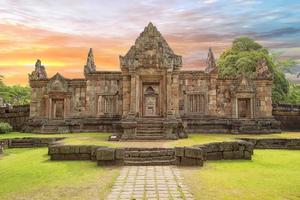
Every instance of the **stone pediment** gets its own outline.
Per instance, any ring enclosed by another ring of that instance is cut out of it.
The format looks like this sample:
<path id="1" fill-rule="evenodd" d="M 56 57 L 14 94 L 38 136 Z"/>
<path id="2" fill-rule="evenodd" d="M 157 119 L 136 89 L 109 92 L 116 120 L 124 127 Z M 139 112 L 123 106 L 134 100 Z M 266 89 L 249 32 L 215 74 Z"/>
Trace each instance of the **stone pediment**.
<path id="1" fill-rule="evenodd" d="M 60 74 L 58 73 L 54 75 L 49 81 L 47 87 L 48 92 L 67 92 L 68 88 L 68 84 L 67 80 Z"/>
<path id="2" fill-rule="evenodd" d="M 176 69 L 182 66 L 182 57 L 175 54 L 161 34 L 153 24 L 149 22 L 149 24 L 140 35 L 136 40 L 134 45 L 130 49 L 124 57 L 120 55 L 120 62 L 121 68 L 130 68 L 147 67 L 151 67 L 172 69 Z"/>
<path id="3" fill-rule="evenodd" d="M 234 89 L 235 92 L 238 93 L 254 93 L 255 91 L 255 87 L 253 82 L 252 79 L 251 79 L 245 75 L 242 75 L 239 77 L 238 84 Z"/>

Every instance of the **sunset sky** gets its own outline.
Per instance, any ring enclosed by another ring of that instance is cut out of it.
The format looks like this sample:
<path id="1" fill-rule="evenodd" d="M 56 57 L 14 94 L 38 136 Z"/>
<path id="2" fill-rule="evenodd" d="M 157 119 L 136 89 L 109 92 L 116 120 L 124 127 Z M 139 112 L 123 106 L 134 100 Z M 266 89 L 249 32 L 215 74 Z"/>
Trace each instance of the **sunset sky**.
<path id="1" fill-rule="evenodd" d="M 34 69 L 34 65 L 37 58 L 41 59 L 46 68 L 49 78 L 58 71 L 67 78 L 83 77 L 83 68 L 89 48 L 93 47 L 97 70 L 119 70 L 119 55 L 124 55 L 147 24 L 151 21 L 164 36 L 175 53 L 183 56 L 183 65 L 185 69 L 201 69 L 209 47 L 213 49 L 217 57 L 224 49 L 228 48 L 234 38 L 244 35 L 250 36 L 273 51 L 282 51 L 284 57 L 290 57 L 300 61 L 300 0 L 177 0 L 150 1 L 134 0 L 61 0 L 57 1 L 51 0 L 0 0 L 0 74 L 5 76 L 4 82 L 8 84 L 19 84 L 24 85 L 28 84 L 28 74 Z"/>

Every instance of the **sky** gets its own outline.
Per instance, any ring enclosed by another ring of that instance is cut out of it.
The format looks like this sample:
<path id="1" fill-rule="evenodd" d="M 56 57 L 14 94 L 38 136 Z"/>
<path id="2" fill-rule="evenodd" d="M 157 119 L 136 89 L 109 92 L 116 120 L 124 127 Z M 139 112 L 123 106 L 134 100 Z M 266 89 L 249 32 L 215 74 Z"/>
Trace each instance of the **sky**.
<path id="1" fill-rule="evenodd" d="M 242 36 L 248 36 L 256 40 L 272 51 L 282 52 L 282 58 L 292 58 L 300 62 L 300 0 L 183 0 L 132 0 L 128 1 L 122 0 L 61 0 L 57 1 L 51 0 L 0 0 L 0 74 L 4 76 L 4 82 L 10 85 L 15 84 L 28 85 L 28 73 L 34 70 L 35 59 L 40 59 L 46 68 L 49 78 L 57 72 L 68 78 L 76 78 L 83 77 L 83 68 L 89 48 L 93 48 L 97 70 L 119 70 L 119 55 L 124 55 L 150 21 L 158 28 L 176 54 L 183 56 L 183 69 L 203 69 L 209 46 L 211 47 L 217 57 L 227 48 L 229 48 L 233 39 Z"/>

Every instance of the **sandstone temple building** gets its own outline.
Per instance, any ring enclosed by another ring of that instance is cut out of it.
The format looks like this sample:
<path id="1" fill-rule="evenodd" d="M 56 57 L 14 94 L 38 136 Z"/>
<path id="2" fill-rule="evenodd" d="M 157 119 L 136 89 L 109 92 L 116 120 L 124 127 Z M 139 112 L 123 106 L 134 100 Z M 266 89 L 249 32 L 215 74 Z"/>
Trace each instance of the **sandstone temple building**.
<path id="1" fill-rule="evenodd" d="M 34 70 L 29 76 L 29 80 L 32 91 L 30 110 L 30 119 L 26 126 L 27 131 L 47 133 L 78 132 L 111 132 L 123 139 L 173 139 L 186 137 L 187 133 L 267 133 L 280 131 L 278 122 L 272 116 L 272 102 L 271 98 L 272 82 L 272 75 L 263 61 L 258 63 L 255 77 L 249 78 L 242 76 L 224 79 L 218 76 L 218 69 L 211 49 L 209 48 L 205 71 L 198 70 L 190 71 L 182 69 L 182 57 L 174 53 L 157 28 L 151 22 L 136 40 L 125 56 L 120 56 L 120 71 L 97 71 L 92 50 L 90 49 L 84 69 L 84 79 L 68 79 L 58 73 L 52 77 L 48 77 L 45 68 L 38 59 Z"/>

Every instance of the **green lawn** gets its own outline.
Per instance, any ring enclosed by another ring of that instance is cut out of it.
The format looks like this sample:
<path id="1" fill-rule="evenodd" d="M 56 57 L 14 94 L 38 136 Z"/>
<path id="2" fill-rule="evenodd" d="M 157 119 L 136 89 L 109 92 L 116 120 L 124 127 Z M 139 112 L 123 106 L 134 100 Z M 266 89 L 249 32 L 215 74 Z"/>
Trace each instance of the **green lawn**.
<path id="1" fill-rule="evenodd" d="M 26 200 L 33 199 L 39 200 L 52 199 L 104 199 L 104 197 L 110 189 L 115 179 L 119 173 L 119 168 L 115 167 L 105 168 L 96 166 L 96 163 L 88 161 L 50 161 L 47 152 L 47 148 L 26 149 L 5 149 L 5 154 L 0 157 L 0 199 L 7 200 L 22 199 Z M 202 168 L 181 168 L 186 182 L 197 199 L 296 199 L 300 199 L 300 151 L 278 150 L 255 150 L 252 161 L 222 161 L 206 162 Z M 171 141 L 144 141 L 146 142 L 136 141 L 108 142 L 107 139 L 110 134 L 104 133 L 92 133 L 58 134 L 56 135 L 50 134 L 9 133 L 0 135 L 0 138 L 31 137 L 68 137 L 61 143 L 72 144 L 94 144 L 110 146 L 135 146 L 148 147 L 153 146 L 157 147 L 188 146 L 210 142 L 219 141 L 231 140 L 237 137 L 249 137 L 296 138 L 300 138 L 300 133 L 289 133 L 265 135 L 239 135 L 217 134 L 190 134 L 188 139 L 184 139 Z"/>
<path id="2" fill-rule="evenodd" d="M 293 200 L 300 199 L 300 151 L 284 150 L 255 150 L 252 161 L 212 161 L 206 162 L 202 168 L 182 168 L 181 171 L 182 171 L 186 182 L 195 196 L 197 200 L 209 200 L 213 199 L 232 200 L 236 199 L 251 200 L 261 199 L 268 200 L 286 199 Z"/>
<path id="3" fill-rule="evenodd" d="M 108 137 L 112 134 L 106 133 L 82 133 L 60 134 L 39 134 L 23 133 L 19 133 L 13 132 L 15 133 L 4 134 L 0 134 L 0 139 L 5 138 L 28 137 L 67 137 L 60 143 L 68 144 L 81 145 L 79 144 L 92 145 L 90 144 L 97 145 L 115 147 L 161 147 L 187 146 L 189 146 L 211 142 L 219 142 L 228 140 L 232 140 L 239 137 L 264 138 L 300 138 L 300 132 L 286 132 L 279 134 L 255 135 L 244 135 L 222 134 L 189 134 L 189 137 L 186 139 L 175 140 L 157 141 L 127 141 L 113 142 L 107 141 Z"/>
<path id="4" fill-rule="evenodd" d="M 104 199 L 104 197 L 110 189 L 119 172 L 119 168 L 108 168 L 98 167 L 95 162 L 85 161 L 50 161 L 47 152 L 47 148 L 37 148 L 35 149 L 5 149 L 5 154 L 0 157 L 0 199 L 5 200 L 20 199 L 24 200 L 38 199 L 36 200 L 53 199 Z"/>

